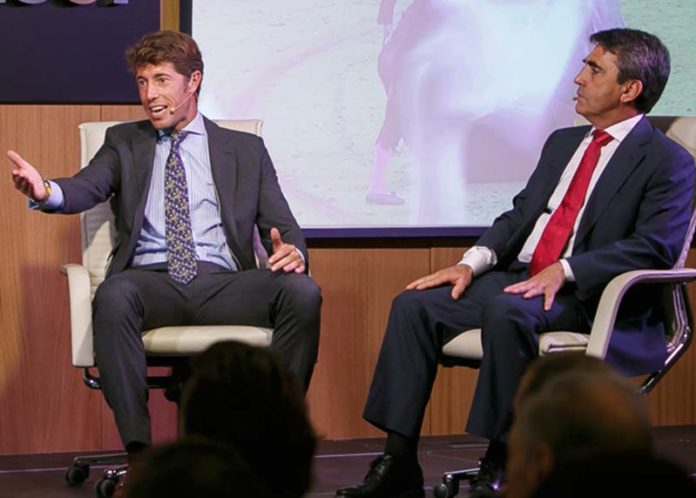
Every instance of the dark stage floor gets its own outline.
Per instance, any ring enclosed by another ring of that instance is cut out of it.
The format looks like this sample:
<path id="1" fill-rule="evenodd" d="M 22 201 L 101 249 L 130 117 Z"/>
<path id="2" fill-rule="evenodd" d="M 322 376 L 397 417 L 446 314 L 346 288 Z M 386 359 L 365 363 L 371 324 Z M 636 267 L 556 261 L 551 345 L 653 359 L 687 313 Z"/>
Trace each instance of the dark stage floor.
<path id="1" fill-rule="evenodd" d="M 65 470 L 74 455 L 69 454 L 0 456 L 0 498 L 39 498 L 95 497 L 94 484 L 101 474 L 101 469 L 93 468 L 89 478 L 83 485 L 76 487 L 66 486 L 64 479 Z M 364 440 L 322 441 L 316 458 L 314 484 L 308 497 L 332 497 L 336 488 L 361 481 L 369 462 L 382 451 L 383 440 L 377 439 Z M 432 496 L 432 487 L 440 483 L 443 471 L 475 466 L 485 447 L 484 441 L 468 436 L 424 437 L 420 447 L 420 459 L 425 476 L 426 496 Z M 696 475 L 696 426 L 659 427 L 655 430 L 657 445 L 660 453 L 679 463 L 691 473 Z M 467 494 L 465 485 L 459 496 L 465 498 Z"/>

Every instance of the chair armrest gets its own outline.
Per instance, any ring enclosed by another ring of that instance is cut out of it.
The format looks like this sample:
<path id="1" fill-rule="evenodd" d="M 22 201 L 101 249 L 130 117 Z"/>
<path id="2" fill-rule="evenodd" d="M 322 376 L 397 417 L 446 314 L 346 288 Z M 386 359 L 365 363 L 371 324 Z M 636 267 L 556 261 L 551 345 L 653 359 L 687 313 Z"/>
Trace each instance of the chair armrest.
<path id="1" fill-rule="evenodd" d="M 70 311 L 72 358 L 73 365 L 77 367 L 90 367 L 94 365 L 92 318 L 91 285 L 89 273 L 85 266 L 76 264 L 67 264 L 61 267 L 61 272 L 68 277 Z"/>
<path id="2" fill-rule="evenodd" d="M 611 280 L 602 293 L 590 334 L 589 342 L 587 347 L 586 354 L 600 358 L 605 357 L 614 327 L 616 318 L 623 296 L 633 285 L 646 283 L 673 284 L 687 283 L 696 280 L 696 269 L 687 268 L 659 270 L 638 270 L 626 272 L 615 277 Z"/>

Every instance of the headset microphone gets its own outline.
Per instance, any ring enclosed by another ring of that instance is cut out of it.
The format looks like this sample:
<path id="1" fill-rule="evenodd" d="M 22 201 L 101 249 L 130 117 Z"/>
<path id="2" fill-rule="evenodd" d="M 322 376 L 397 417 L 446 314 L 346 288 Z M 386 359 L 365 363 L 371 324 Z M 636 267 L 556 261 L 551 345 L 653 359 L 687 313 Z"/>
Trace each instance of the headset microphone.
<path id="1" fill-rule="evenodd" d="M 175 106 L 170 106 L 169 109 L 170 114 L 173 114 L 182 106 L 193 96 L 194 92 L 192 90 L 187 97 L 183 99 L 180 103 Z"/>

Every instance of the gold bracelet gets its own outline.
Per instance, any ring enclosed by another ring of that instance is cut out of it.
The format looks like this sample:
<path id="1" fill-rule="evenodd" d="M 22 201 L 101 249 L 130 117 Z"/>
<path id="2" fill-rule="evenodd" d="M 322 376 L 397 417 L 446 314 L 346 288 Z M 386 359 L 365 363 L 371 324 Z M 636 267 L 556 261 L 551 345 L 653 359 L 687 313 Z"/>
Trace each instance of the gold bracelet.
<path id="1" fill-rule="evenodd" d="M 50 183 L 48 180 L 44 179 L 43 181 L 46 192 L 46 195 L 44 199 L 40 201 L 36 202 L 42 203 L 47 201 L 50 197 L 52 193 L 52 188 Z"/>

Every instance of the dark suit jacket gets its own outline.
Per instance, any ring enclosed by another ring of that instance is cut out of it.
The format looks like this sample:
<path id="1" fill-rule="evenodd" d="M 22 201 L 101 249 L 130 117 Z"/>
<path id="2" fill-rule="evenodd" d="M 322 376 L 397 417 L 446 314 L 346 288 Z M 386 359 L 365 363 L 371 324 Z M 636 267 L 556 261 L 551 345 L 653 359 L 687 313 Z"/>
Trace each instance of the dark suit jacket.
<path id="1" fill-rule="evenodd" d="M 694 185 L 694 162 L 688 152 L 666 137 L 644 117 L 622 142 L 599 179 L 589 199 L 578 228 L 572 255 L 567 259 L 576 279 L 574 286 L 576 296 L 583 302 L 590 318 L 594 315 L 600 294 L 611 278 L 625 271 L 650 268 L 661 269 L 671 268 L 679 256 L 690 219 Z M 513 200 L 513 208 L 501 215 L 476 243 L 491 248 L 498 257 L 497 269 L 505 269 L 515 260 L 541 212 L 545 209 L 565 167 L 590 127 L 576 127 L 556 131 L 547 140 L 536 168 L 525 187 Z M 663 326 L 654 314 L 655 290 L 637 288 L 625 299 L 606 359 L 628 374 L 635 375 L 651 371 L 662 364 L 666 353 Z"/>
<path id="2" fill-rule="evenodd" d="M 253 225 L 258 225 L 264 247 L 271 254 L 270 227 L 277 227 L 284 242 L 293 244 L 308 258 L 304 237 L 281 191 L 273 165 L 262 140 L 255 135 L 224 129 L 205 118 L 205 124 L 208 135 L 212 174 L 220 204 L 220 211 L 228 245 L 244 270 L 255 268 L 253 248 Z M 152 174 L 157 133 L 148 120 L 117 125 L 107 130 L 104 144 L 87 166 L 71 178 L 55 179 L 63 191 L 66 199 L 62 213 L 75 213 L 85 211 L 110 198 L 115 216 L 117 239 L 107 276 L 127 269 L 131 263 L 137 240 L 143 225 L 145 205 Z"/>

